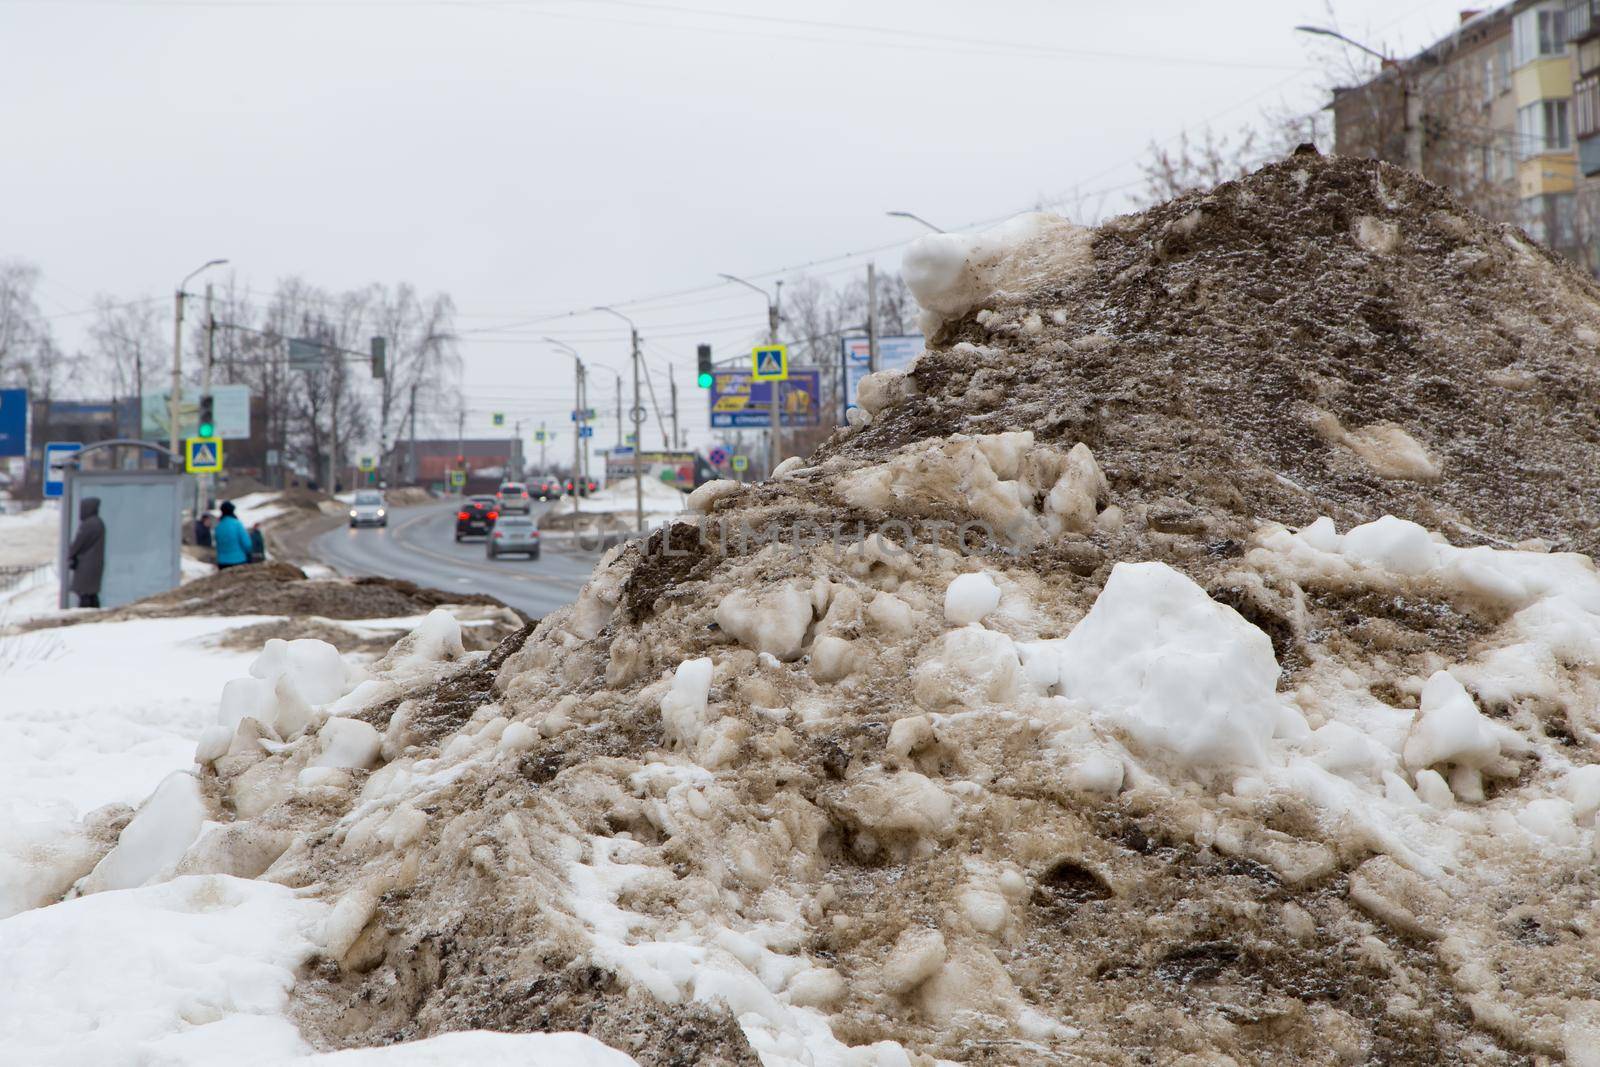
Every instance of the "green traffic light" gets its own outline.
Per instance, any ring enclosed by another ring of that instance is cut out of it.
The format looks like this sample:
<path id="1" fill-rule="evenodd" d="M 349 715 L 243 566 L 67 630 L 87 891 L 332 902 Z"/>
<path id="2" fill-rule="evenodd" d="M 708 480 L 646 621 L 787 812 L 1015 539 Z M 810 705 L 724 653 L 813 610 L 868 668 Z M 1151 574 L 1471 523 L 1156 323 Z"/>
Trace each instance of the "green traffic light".
<path id="1" fill-rule="evenodd" d="M 701 372 L 698 376 L 698 386 L 701 388 L 711 388 L 713 384 L 713 375 L 707 372 Z"/>
<path id="2" fill-rule="evenodd" d="M 198 436 L 202 438 L 211 438 L 215 436 L 215 427 L 213 424 L 201 423 L 198 428 Z"/>

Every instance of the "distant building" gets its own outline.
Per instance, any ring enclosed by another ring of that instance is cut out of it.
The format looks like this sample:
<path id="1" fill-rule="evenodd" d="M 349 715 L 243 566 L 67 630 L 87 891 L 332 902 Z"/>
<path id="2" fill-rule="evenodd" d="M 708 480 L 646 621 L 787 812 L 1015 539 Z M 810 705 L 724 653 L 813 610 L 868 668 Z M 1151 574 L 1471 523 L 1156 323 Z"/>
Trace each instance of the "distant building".
<path id="1" fill-rule="evenodd" d="M 500 437 L 487 439 L 402 439 L 395 444 L 391 460 L 393 468 L 407 473 L 405 480 L 421 485 L 445 486 L 451 470 L 465 469 L 472 485 L 521 476 L 525 464 L 521 442 L 515 438 Z"/>
<path id="2" fill-rule="evenodd" d="M 1449 188 L 1484 216 L 1523 226 L 1532 237 L 1600 273 L 1600 0 L 1518 0 L 1488 11 L 1463 12 L 1459 26 L 1450 35 L 1413 56 L 1387 63 L 1376 77 L 1361 85 L 1334 90 L 1335 150 L 1341 154 L 1368 156 L 1408 167 Z"/>

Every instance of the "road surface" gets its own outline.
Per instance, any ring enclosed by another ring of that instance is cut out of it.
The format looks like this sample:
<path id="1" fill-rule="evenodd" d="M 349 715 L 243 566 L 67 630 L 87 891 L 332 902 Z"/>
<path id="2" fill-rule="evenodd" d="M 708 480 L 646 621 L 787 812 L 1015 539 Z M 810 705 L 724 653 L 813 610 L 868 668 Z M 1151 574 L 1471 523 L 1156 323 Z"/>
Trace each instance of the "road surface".
<path id="1" fill-rule="evenodd" d="M 345 576 L 374 575 L 404 579 L 446 591 L 476 592 L 491 595 L 535 618 L 575 600 L 601 553 L 579 550 L 564 539 L 551 538 L 537 561 L 518 556 L 487 560 L 482 536 L 458 543 L 454 539 L 456 500 L 416 507 L 391 509 L 389 527 L 337 528 L 312 539 L 310 553 Z M 550 505 L 534 503 L 535 518 Z"/>

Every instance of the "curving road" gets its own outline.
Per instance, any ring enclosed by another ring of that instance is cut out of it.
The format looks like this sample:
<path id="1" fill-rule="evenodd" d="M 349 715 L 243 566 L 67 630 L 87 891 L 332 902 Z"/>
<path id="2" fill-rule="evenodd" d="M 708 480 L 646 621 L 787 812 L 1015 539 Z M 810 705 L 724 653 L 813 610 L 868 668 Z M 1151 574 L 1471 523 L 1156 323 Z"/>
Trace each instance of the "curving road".
<path id="1" fill-rule="evenodd" d="M 404 579 L 446 591 L 478 592 L 491 595 L 537 619 L 550 611 L 573 601 L 588 578 L 601 553 L 580 550 L 565 539 L 550 537 L 537 561 L 518 556 L 487 560 L 483 537 L 474 537 L 458 544 L 454 538 L 456 504 L 455 500 L 415 507 L 391 509 L 389 527 L 336 528 L 311 540 L 310 553 L 342 574 L 352 576 L 373 575 Z M 551 505 L 534 504 L 534 517 Z"/>

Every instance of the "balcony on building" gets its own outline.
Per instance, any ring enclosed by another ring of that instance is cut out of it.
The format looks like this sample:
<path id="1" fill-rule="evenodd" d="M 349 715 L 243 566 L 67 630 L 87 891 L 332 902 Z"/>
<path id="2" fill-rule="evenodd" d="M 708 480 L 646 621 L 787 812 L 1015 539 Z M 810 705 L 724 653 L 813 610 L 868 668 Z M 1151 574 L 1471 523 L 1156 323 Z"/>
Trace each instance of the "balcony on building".
<path id="1" fill-rule="evenodd" d="M 1600 34 L 1600 0 L 1566 0 L 1565 11 L 1566 42 L 1571 43 L 1582 42 Z"/>

